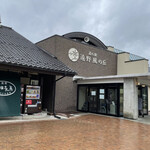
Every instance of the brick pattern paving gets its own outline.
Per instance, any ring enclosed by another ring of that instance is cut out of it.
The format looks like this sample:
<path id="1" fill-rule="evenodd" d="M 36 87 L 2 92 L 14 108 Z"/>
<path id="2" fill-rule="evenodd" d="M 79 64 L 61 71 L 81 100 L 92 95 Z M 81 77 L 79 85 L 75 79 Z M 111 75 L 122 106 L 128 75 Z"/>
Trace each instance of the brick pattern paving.
<path id="1" fill-rule="evenodd" d="M 106 117 L 95 115 L 87 115 L 79 117 L 73 119 L 65 120 L 55 120 L 47 121 L 41 122 L 43 121 L 28 123 L 23 123 L 4 125 L 0 125 L 0 150 L 150 150 L 150 125 L 146 125 L 139 123 L 121 119 L 117 118 Z"/>

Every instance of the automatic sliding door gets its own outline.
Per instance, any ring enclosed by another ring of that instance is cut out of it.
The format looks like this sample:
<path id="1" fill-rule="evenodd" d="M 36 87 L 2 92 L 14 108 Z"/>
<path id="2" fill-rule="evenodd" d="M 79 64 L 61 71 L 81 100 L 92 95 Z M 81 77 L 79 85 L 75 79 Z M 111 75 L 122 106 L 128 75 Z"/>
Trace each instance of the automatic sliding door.
<path id="1" fill-rule="evenodd" d="M 95 87 L 90 87 L 89 100 L 89 112 L 97 112 L 97 88 Z"/>
<path id="2" fill-rule="evenodd" d="M 98 106 L 98 113 L 106 114 L 107 112 L 107 106 L 105 98 L 105 88 L 100 88 L 99 91 Z"/>
<path id="3" fill-rule="evenodd" d="M 111 115 L 117 115 L 117 88 L 108 88 L 104 87 L 106 88 L 99 88 L 99 92 L 98 107 L 98 113 L 106 114 Z"/>
<path id="4" fill-rule="evenodd" d="M 143 106 L 143 111 L 145 115 L 148 115 L 148 95 L 147 86 L 142 88 L 142 92 Z"/>
<path id="5" fill-rule="evenodd" d="M 114 84 L 113 85 L 107 84 L 102 84 L 100 85 L 87 85 L 81 86 L 83 85 L 78 86 L 78 110 L 89 112 L 104 114 L 109 115 L 118 116 L 122 115 L 123 111 L 123 86 L 118 85 Z"/>
<path id="6" fill-rule="evenodd" d="M 78 91 L 79 89 L 78 94 L 78 110 L 84 111 L 88 111 L 88 105 L 87 92 L 87 86 L 79 86 Z"/>
<path id="7" fill-rule="evenodd" d="M 107 102 L 107 114 L 113 115 L 117 115 L 117 88 L 108 88 L 107 91 L 106 104 Z"/>
<path id="8" fill-rule="evenodd" d="M 142 87 L 144 86 L 139 86 L 138 89 L 138 96 L 140 96 L 143 100 L 143 109 L 144 115 L 148 115 L 148 90 L 147 86 Z"/>

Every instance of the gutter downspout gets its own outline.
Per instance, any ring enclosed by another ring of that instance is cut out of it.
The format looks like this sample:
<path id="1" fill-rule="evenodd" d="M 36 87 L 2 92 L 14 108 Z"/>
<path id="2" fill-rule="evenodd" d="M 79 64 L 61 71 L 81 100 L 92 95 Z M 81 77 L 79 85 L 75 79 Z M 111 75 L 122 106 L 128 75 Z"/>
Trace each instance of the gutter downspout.
<path id="1" fill-rule="evenodd" d="M 56 82 L 64 78 L 66 75 L 63 76 L 56 80 L 56 75 L 55 77 L 53 85 L 53 99 L 52 97 L 53 101 L 53 114 L 55 118 L 60 119 L 62 118 L 58 116 L 57 116 L 55 112 L 55 95 L 56 91 L 55 93 L 56 89 Z"/>

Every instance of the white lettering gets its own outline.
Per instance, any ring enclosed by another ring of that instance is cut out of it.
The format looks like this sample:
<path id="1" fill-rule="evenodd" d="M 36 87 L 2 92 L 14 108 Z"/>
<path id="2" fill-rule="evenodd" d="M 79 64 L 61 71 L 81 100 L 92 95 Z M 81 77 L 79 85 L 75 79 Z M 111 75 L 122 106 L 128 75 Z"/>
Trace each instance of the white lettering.
<path id="1" fill-rule="evenodd" d="M 8 81 L 0 81 L 0 96 L 9 96 L 15 93 L 16 91 L 16 86 L 12 83 Z"/>
<path id="2" fill-rule="evenodd" d="M 92 63 L 95 64 L 104 65 L 108 64 L 106 62 L 106 60 L 99 58 L 97 53 L 90 51 L 89 50 L 87 54 L 82 54 L 84 53 L 80 54 L 75 48 L 71 48 L 68 52 L 68 55 L 70 59 L 71 60 L 75 62 L 76 60 L 77 62 L 79 58 L 80 61 Z M 1 83 L 0 90 L 4 90 L 5 89 L 7 91 L 11 91 L 11 93 L 14 89 L 13 86 L 9 86 L 7 85 L 7 81 L 0 81 Z M 6 85 L 8 86 L 4 88 L 4 85 Z M 2 86 L 3 84 L 3 88 Z"/>
<path id="3" fill-rule="evenodd" d="M 97 58 L 95 57 L 93 57 L 92 63 L 98 64 L 97 63 Z"/>
<path id="4" fill-rule="evenodd" d="M 80 60 L 85 61 L 85 55 L 84 54 L 80 54 Z"/>
<path id="5" fill-rule="evenodd" d="M 96 53 L 89 51 L 89 55 L 92 56 L 93 56 L 97 57 L 97 53 Z"/>
<path id="6" fill-rule="evenodd" d="M 91 57 L 90 56 L 86 56 L 86 60 L 87 62 L 91 62 Z"/>
<path id="7" fill-rule="evenodd" d="M 100 58 L 98 61 L 99 64 L 102 64 L 103 62 Z"/>
<path id="8" fill-rule="evenodd" d="M 13 90 L 12 86 L 9 86 L 9 90 L 12 91 L 13 91 Z"/>
<path id="9" fill-rule="evenodd" d="M 103 65 L 106 65 L 106 60 L 103 60 Z"/>

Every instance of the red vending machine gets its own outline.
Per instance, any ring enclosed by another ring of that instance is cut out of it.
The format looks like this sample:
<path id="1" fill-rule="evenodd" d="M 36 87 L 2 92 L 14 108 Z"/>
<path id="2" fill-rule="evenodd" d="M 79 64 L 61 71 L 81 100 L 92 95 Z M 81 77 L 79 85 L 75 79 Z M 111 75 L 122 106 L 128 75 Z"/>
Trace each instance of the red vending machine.
<path id="1" fill-rule="evenodd" d="M 34 86 L 28 85 L 26 86 L 25 99 L 25 103 L 24 107 L 25 105 L 24 113 L 29 114 L 31 114 L 41 112 L 42 108 L 41 110 L 42 104 L 41 106 L 42 102 L 40 98 L 40 86 Z"/>

